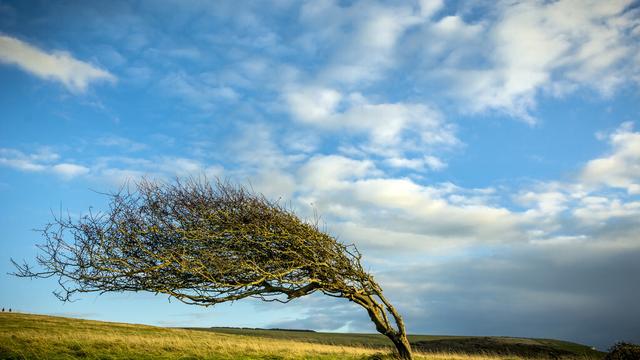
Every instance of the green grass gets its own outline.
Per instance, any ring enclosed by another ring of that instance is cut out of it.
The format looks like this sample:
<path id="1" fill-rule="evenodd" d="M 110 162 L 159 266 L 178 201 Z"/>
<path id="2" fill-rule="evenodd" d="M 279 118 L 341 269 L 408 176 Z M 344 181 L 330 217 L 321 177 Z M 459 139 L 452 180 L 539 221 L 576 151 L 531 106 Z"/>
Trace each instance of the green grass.
<path id="1" fill-rule="evenodd" d="M 17 313 L 0 313 L 0 359 L 160 359 L 308 359 L 363 359 L 374 352 L 369 349 L 356 349 L 322 345 L 301 344 L 292 341 L 264 339 L 253 339 L 241 336 L 179 329 L 172 329 L 141 325 L 114 323 Z"/>
<path id="2" fill-rule="evenodd" d="M 0 359 L 98 359 L 102 360 L 137 359 L 209 359 L 213 360 L 248 359 L 290 360 L 305 359 L 330 360 L 347 359 L 374 359 L 376 354 L 390 354 L 392 350 L 389 342 L 381 336 L 370 334 L 345 334 L 263 330 L 223 329 L 187 329 L 165 328 L 142 325 L 115 323 L 16 313 L 0 313 Z M 450 360 L 478 360 L 519 359 L 516 356 L 471 355 L 462 353 L 440 352 L 433 354 L 417 354 L 416 359 Z M 561 346 L 582 349 L 581 345 L 550 340 L 526 340 L 548 342 Z M 434 340 L 452 337 L 414 336 L 411 341 Z"/>
<path id="3" fill-rule="evenodd" d="M 380 334 L 340 333 L 312 332 L 308 331 L 272 330 L 240 328 L 211 327 L 213 328 L 185 328 L 191 330 L 208 331 L 217 333 L 239 335 L 258 337 L 274 339 L 283 339 L 299 341 L 322 344 L 356 346 L 381 347 L 388 347 L 391 343 L 386 337 Z M 465 336 L 420 335 L 408 335 L 410 342 L 449 339 L 455 339 L 470 338 Z M 575 344 L 579 347 L 583 345 Z"/>
<path id="4" fill-rule="evenodd" d="M 389 346 L 390 342 L 386 337 L 380 334 L 348 333 L 333 333 L 304 331 L 274 330 L 239 328 L 214 327 L 208 328 L 193 328 L 185 328 L 187 329 L 205 331 L 209 331 L 218 333 L 251 336 L 275 339 L 287 339 L 315 343 L 341 345 Z M 426 335 L 408 335 L 410 342 L 423 341 L 429 341 L 447 339 L 459 339 L 474 338 L 469 336 Z M 514 338 L 508 337 L 492 337 L 497 339 L 501 339 L 506 342 L 520 341 L 537 343 L 541 342 L 561 345 L 562 341 L 556 340 Z M 572 343 L 566 343 L 574 345 L 578 348 L 589 348 L 583 345 Z"/>
<path id="5" fill-rule="evenodd" d="M 300 331 L 255 329 L 239 328 L 225 328 L 213 327 L 211 328 L 188 328 L 193 330 L 208 331 L 217 333 L 285 340 L 291 340 L 310 343 L 349 346 L 363 346 L 375 348 L 382 348 L 390 346 L 389 340 L 381 334 L 331 333 Z M 431 335 L 408 335 L 411 343 L 426 341 L 434 341 L 445 340 L 459 342 L 469 339 L 501 344 L 508 346 L 528 345 L 545 347 L 562 352 L 567 352 L 577 358 L 601 359 L 604 354 L 587 346 L 570 342 L 552 339 L 542 339 L 507 337 L 483 337 L 461 336 Z"/>

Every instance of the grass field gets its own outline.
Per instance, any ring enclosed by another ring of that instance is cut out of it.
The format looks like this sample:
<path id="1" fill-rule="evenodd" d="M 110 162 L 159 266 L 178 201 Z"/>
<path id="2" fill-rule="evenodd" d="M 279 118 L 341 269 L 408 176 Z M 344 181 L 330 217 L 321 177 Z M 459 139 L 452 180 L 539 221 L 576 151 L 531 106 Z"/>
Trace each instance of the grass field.
<path id="1" fill-rule="evenodd" d="M 191 329 L 176 329 L 130 324 L 114 323 L 17 313 L 0 313 L 0 359 L 229 359 L 375 359 L 377 355 L 391 353 L 391 347 L 384 347 L 384 339 L 374 335 L 362 334 L 334 334 L 303 332 L 229 329 L 210 329 L 206 331 Z M 417 354 L 416 359 L 486 360 L 519 358 L 514 356 L 467 355 L 448 352 Z M 432 337 L 415 338 L 411 341 L 436 340 Z M 571 358 L 587 358 L 583 354 Z"/>
<path id="2" fill-rule="evenodd" d="M 330 333 L 299 331 L 229 328 L 214 328 L 189 328 L 194 330 L 209 331 L 219 333 L 241 335 L 264 338 L 292 340 L 313 343 L 347 346 L 386 347 L 390 344 L 387 338 L 379 334 L 352 334 Z M 538 339 L 503 337 L 480 337 L 458 336 L 426 335 L 408 335 L 411 343 L 435 342 L 440 343 L 463 343 L 468 340 L 484 341 L 509 345 L 517 344 L 522 345 L 536 345 L 569 353 L 587 358 L 600 358 L 603 354 L 584 345 L 553 339 Z"/>

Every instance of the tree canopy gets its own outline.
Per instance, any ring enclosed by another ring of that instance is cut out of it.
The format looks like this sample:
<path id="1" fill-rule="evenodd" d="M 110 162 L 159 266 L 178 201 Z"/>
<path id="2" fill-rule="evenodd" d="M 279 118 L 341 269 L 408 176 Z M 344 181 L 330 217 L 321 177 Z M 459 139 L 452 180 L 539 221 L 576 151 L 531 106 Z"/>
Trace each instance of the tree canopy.
<path id="1" fill-rule="evenodd" d="M 288 208 L 244 187 L 221 181 L 212 184 L 204 180 L 191 179 L 169 183 L 143 180 L 135 184 L 135 190 L 124 188 L 116 193 L 106 194 L 110 199 L 108 211 L 90 212 L 76 220 L 69 216 L 56 218 L 42 230 L 43 239 L 36 262 L 43 269 L 36 271 L 28 263 L 18 264 L 15 275 L 23 277 L 56 277 L 61 289 L 55 293 L 60 300 L 69 301 L 74 293 L 99 292 L 145 291 L 166 294 L 186 303 L 206 306 L 250 297 L 268 301 L 286 302 L 316 292 L 353 301 L 366 309 L 377 330 L 392 340 L 402 358 L 412 358 L 401 316 L 384 296 L 381 288 L 361 264 L 361 254 L 354 245 L 346 245 L 319 229 L 317 222 L 304 221 Z"/>

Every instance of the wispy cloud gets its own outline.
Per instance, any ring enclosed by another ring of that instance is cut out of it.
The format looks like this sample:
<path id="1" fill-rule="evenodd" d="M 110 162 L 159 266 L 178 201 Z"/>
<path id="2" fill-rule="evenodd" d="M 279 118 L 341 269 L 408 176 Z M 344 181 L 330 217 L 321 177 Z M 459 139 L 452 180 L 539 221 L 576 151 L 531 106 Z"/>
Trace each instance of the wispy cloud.
<path id="1" fill-rule="evenodd" d="M 90 169 L 84 166 L 70 163 L 62 163 L 51 166 L 51 170 L 55 173 L 58 174 L 67 179 L 69 179 L 89 173 Z"/>
<path id="2" fill-rule="evenodd" d="M 61 83 L 69 90 L 76 93 L 80 93 L 85 91 L 91 83 L 103 81 L 112 82 L 116 82 L 116 77 L 107 71 L 86 62 L 78 60 L 67 52 L 59 51 L 47 52 L 16 38 L 5 35 L 0 35 L 0 62 L 17 66 L 31 74 L 44 79 L 57 81 Z"/>
<path id="3" fill-rule="evenodd" d="M 625 189 L 631 194 L 640 194 L 640 133 L 633 131 L 633 123 L 628 122 L 622 124 L 619 128 L 608 136 L 608 140 L 612 147 L 612 151 L 610 155 L 589 161 L 581 175 L 582 180 L 589 184 L 601 185 Z"/>
<path id="4" fill-rule="evenodd" d="M 151 157 L 146 157 L 115 156 L 98 158 L 90 167 L 93 181 L 101 182 L 111 185 L 119 186 L 128 181 L 136 181 L 142 179 L 143 177 L 158 180 L 170 180 L 177 177 L 204 176 L 211 178 L 219 177 L 223 175 L 224 169 L 221 165 L 215 164 L 208 164 L 200 160 L 184 157 L 161 155 L 156 155 Z"/>
<path id="5" fill-rule="evenodd" d="M 13 168 L 20 171 L 33 172 L 51 172 L 67 180 L 89 173 L 89 168 L 84 166 L 67 162 L 60 162 L 60 155 L 48 148 L 43 148 L 30 154 L 26 154 L 21 151 L 14 149 L 0 148 L 0 166 L 5 166 Z"/>
<path id="6" fill-rule="evenodd" d="M 173 73 L 168 75 L 161 80 L 159 85 L 169 94 L 182 99 L 186 102 L 194 105 L 203 110 L 208 111 L 217 107 L 220 102 L 235 102 L 239 96 L 237 92 L 228 86 L 216 83 L 215 79 L 211 79 L 205 74 L 191 75 L 184 73 Z"/>
<path id="7" fill-rule="evenodd" d="M 433 151 L 458 145 L 459 141 L 455 134 L 455 126 L 445 120 L 442 114 L 434 108 L 424 104 L 414 103 L 376 103 L 372 102 L 359 93 L 343 94 L 334 89 L 318 87 L 293 86 L 283 94 L 288 108 L 294 120 L 322 129 L 339 132 L 344 131 L 353 134 L 366 135 L 366 141 L 359 143 L 351 141 L 350 144 L 366 154 L 372 154 L 394 159 L 419 148 L 421 152 Z M 435 164 L 431 156 L 431 165 Z"/>
<path id="8" fill-rule="evenodd" d="M 90 169 L 84 166 L 67 162 L 60 162 L 60 155 L 48 148 L 42 148 L 33 153 L 27 154 L 15 149 L 0 148 L 0 166 L 4 166 L 27 172 L 44 172 L 48 171 L 56 174 L 67 180 L 89 173 Z"/>
<path id="9" fill-rule="evenodd" d="M 147 145 L 139 142 L 134 141 L 125 137 L 114 135 L 107 135 L 99 138 L 95 140 L 95 144 L 100 146 L 109 147 L 120 149 L 129 152 L 135 152 L 147 149 L 148 147 Z"/>
<path id="10" fill-rule="evenodd" d="M 631 1 L 625 0 L 607 2 L 562 0 L 551 2 L 536 2 L 526 1 L 513 3 L 499 2 L 496 7 L 497 15 L 492 19 L 483 19 L 475 23 L 466 21 L 457 15 L 447 16 L 423 27 L 423 36 L 434 40 L 424 48 L 424 66 L 432 68 L 427 71 L 430 78 L 444 78 L 451 82 L 450 94 L 464 101 L 469 111 L 499 110 L 531 122 L 536 120 L 530 115 L 540 95 L 562 96 L 581 88 L 593 89 L 607 97 L 628 81 L 637 81 L 640 70 L 636 57 L 640 49 L 634 29 L 640 25 L 639 9 L 630 8 Z M 433 59 L 444 59 L 437 63 Z"/>
<path id="11" fill-rule="evenodd" d="M 57 175 L 63 180 L 70 180 L 78 178 L 83 178 L 96 182 L 114 186 L 120 186 L 128 181 L 135 181 L 145 177 L 161 180 L 169 180 L 176 177 L 205 176 L 212 178 L 222 176 L 224 171 L 223 165 L 215 164 L 210 164 L 194 158 L 167 155 L 139 156 L 106 156 L 98 157 L 82 165 L 62 156 L 50 148 L 44 147 L 27 154 L 19 150 L 7 148 L 0 148 L 0 165 L 24 172 L 43 173 L 51 173 Z M 148 145 L 133 142 L 125 138 L 115 137 L 105 137 L 100 145 L 111 146 L 118 146 L 134 144 L 142 149 Z"/>
<path id="12" fill-rule="evenodd" d="M 380 79 L 386 71 L 395 65 L 397 53 L 395 49 L 400 39 L 408 29 L 423 22 L 427 16 L 437 8 L 437 4 L 429 4 L 420 11 L 411 6 L 384 6 L 378 3 L 370 2 L 358 2 L 348 7 L 344 7 L 335 2 L 325 2 L 321 3 L 307 3 L 302 10 L 302 20 L 309 24 L 323 24 L 305 38 L 307 43 L 313 41 L 319 44 L 327 42 L 334 44 L 333 53 L 326 67 L 318 75 L 318 81 L 334 83 L 350 86 L 365 84 Z"/>
<path id="13" fill-rule="evenodd" d="M 425 157 L 409 159 L 407 158 L 394 157 L 386 159 L 385 162 L 389 165 L 396 168 L 404 168 L 414 170 L 421 170 L 428 169 L 432 170 L 437 171 L 444 169 L 447 165 L 441 160 L 437 157 L 433 156 L 423 156 Z"/>
<path id="14" fill-rule="evenodd" d="M 307 78 L 310 82 L 349 91 L 358 88 L 362 92 L 377 83 L 388 81 L 390 76 L 398 76 L 395 70 L 402 69 L 423 78 L 423 85 L 441 84 L 441 91 L 459 102 L 460 107 L 468 112 L 499 111 L 531 123 L 536 121 L 532 114 L 540 96 L 564 96 L 579 89 L 591 89 L 604 96 L 609 96 L 626 83 L 640 81 L 638 27 L 640 10 L 631 6 L 631 0 L 619 0 L 606 2 L 563 0 L 551 2 L 496 2 L 485 18 L 468 17 L 464 12 L 453 7 L 440 14 L 444 7 L 441 1 L 422 1 L 419 6 L 383 5 L 373 2 L 355 2 L 345 7 L 334 2 L 309 3 L 302 7 L 300 21 L 309 28 L 301 34 L 296 44 L 312 55 L 322 54 L 327 60 Z M 330 102 L 333 98 L 322 98 Z"/>

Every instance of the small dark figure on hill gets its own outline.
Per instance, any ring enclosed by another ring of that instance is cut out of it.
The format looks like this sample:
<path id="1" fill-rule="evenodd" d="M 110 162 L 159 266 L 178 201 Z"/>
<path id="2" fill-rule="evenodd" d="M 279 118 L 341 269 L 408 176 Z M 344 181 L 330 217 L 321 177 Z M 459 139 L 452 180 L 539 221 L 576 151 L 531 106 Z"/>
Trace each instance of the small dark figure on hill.
<path id="1" fill-rule="evenodd" d="M 636 345 L 631 343 L 619 342 L 612 346 L 609 350 L 608 354 L 605 356 L 604 360 L 636 360 L 640 359 L 640 345 Z"/>
<path id="2" fill-rule="evenodd" d="M 12 309 L 10 308 L 7 310 L 10 312 L 12 312 Z"/>
<path id="3" fill-rule="evenodd" d="M 3 306 L 2 311 L 3 312 L 5 312 L 5 308 Z"/>

